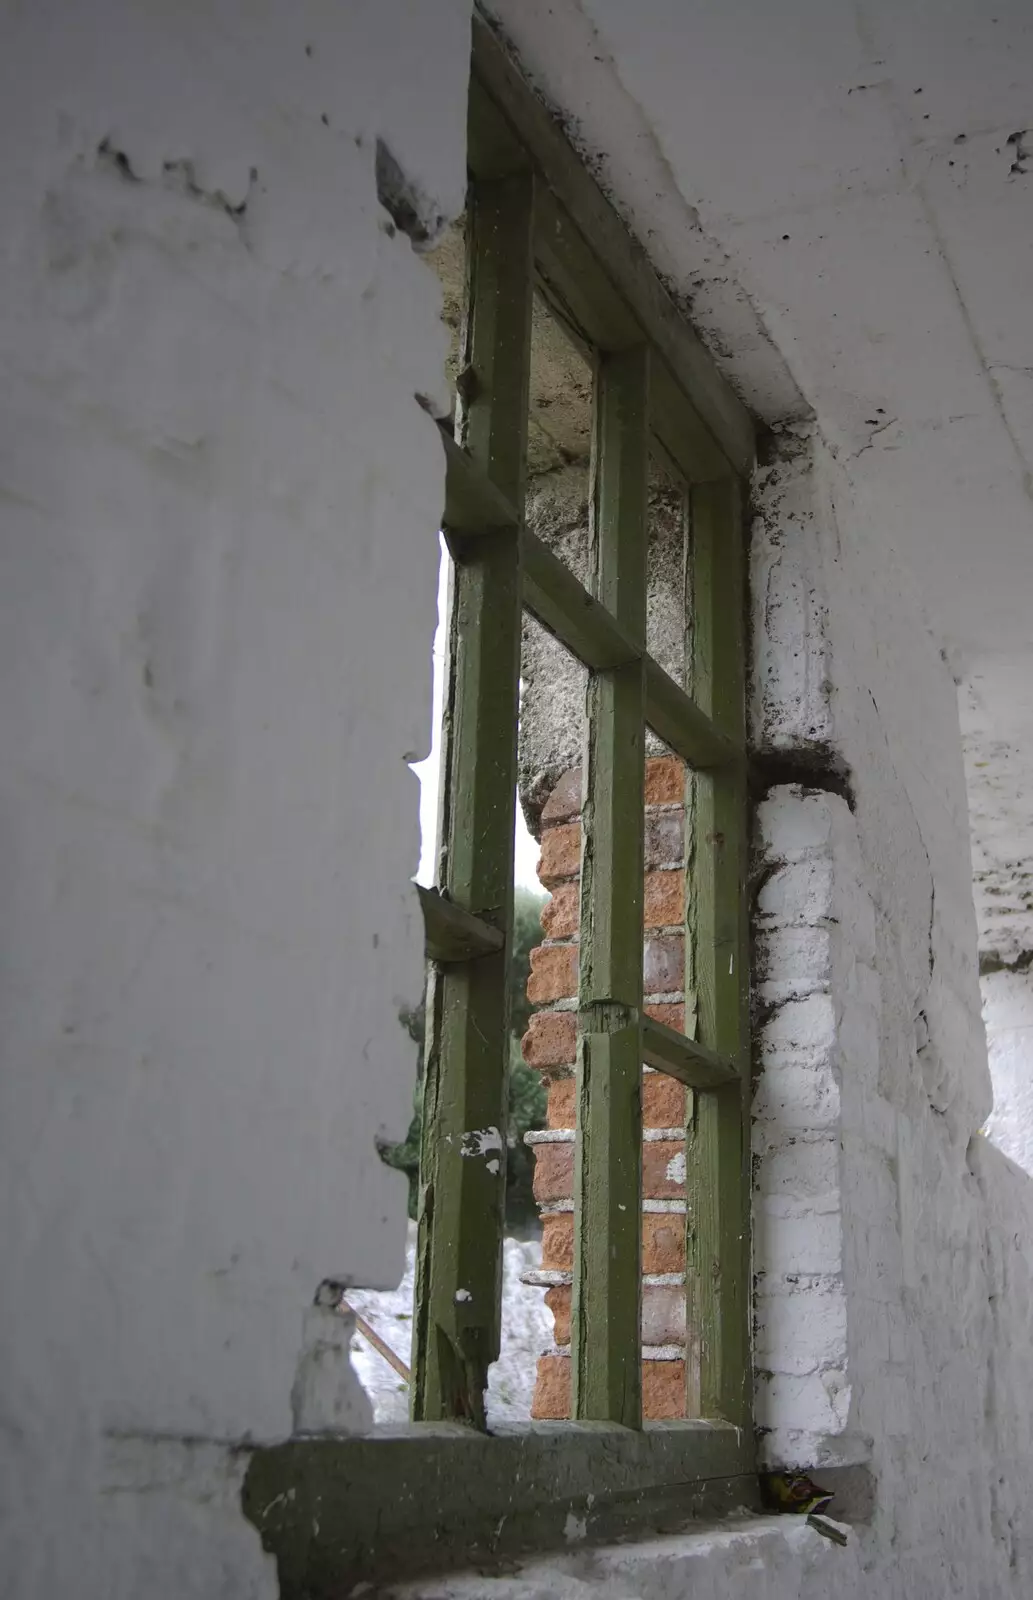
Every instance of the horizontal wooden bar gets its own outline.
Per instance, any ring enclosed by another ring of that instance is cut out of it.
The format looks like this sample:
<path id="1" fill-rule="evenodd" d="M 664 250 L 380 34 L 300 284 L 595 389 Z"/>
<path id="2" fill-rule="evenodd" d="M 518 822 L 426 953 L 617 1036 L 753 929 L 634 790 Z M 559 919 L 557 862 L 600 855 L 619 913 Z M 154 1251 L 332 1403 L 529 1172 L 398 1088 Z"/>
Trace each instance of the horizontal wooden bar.
<path id="1" fill-rule="evenodd" d="M 675 753 L 682 756 L 695 770 L 704 771 L 745 763 L 744 752 L 730 739 L 716 728 L 710 719 L 654 659 L 647 656 L 645 663 L 645 718 L 648 725 Z"/>
<path id="2" fill-rule="evenodd" d="M 643 1022 L 643 1059 L 646 1064 L 696 1090 L 711 1090 L 738 1080 L 739 1074 L 733 1061 L 712 1051 L 647 1015 Z"/>
<path id="3" fill-rule="evenodd" d="M 627 347 L 646 338 L 662 355 L 683 392 L 689 397 L 695 415 L 693 479 L 720 477 L 726 469 L 718 454 L 737 472 L 749 472 L 754 458 L 754 434 L 750 416 L 674 303 L 639 242 L 627 229 L 568 141 L 553 113 L 533 94 L 507 50 L 483 19 L 474 15 L 473 70 L 479 101 L 488 101 L 470 127 L 478 136 L 469 153 L 475 172 L 482 162 L 495 171 L 531 158 L 545 180 L 536 219 L 535 253 L 563 300 L 577 299 L 569 308 L 599 349 Z M 658 401 L 663 397 L 663 377 L 658 371 Z M 501 114 L 493 119 L 488 112 L 492 102 Z"/>
<path id="4" fill-rule="evenodd" d="M 548 1423 L 500 1428 L 489 1438 L 461 1426 L 420 1425 L 364 1436 L 296 1439 L 253 1452 L 242 1491 L 244 1512 L 276 1559 L 283 1600 L 333 1600 L 364 1580 L 379 1585 L 450 1566 L 485 1568 L 532 1551 L 568 1549 L 573 1518 L 589 1543 L 684 1528 L 689 1519 L 760 1508 L 751 1434 L 722 1424 L 694 1423 L 647 1424 L 642 1431 L 604 1425 Z"/>
<path id="5" fill-rule="evenodd" d="M 498 953 L 504 948 L 505 934 L 441 895 L 440 891 L 417 885 L 424 921 L 426 954 L 428 959 L 443 964 L 463 962 Z"/>
<path id="6" fill-rule="evenodd" d="M 525 529 L 521 538 L 524 605 L 556 638 L 590 669 L 604 671 L 630 664 L 640 658 L 641 650 L 631 642 L 603 604 L 588 593 L 577 578 L 542 540 Z"/>
<path id="7" fill-rule="evenodd" d="M 438 423 L 446 458 L 446 500 L 442 524 L 447 531 L 463 535 L 482 534 L 518 526 L 520 519 L 517 510 L 451 435 L 446 424 Z"/>

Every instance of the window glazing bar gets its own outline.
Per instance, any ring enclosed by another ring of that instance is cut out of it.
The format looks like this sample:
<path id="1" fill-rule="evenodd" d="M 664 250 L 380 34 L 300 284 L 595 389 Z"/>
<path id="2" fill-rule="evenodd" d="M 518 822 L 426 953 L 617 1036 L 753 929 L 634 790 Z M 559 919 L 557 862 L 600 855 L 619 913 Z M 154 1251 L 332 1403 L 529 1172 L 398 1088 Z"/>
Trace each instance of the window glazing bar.
<path id="1" fill-rule="evenodd" d="M 696 1034 L 703 1047 L 737 1063 L 738 1078 L 724 1088 L 692 1094 L 687 1129 L 687 1272 L 689 1326 L 697 1329 L 700 1341 L 699 1414 L 749 1428 L 751 1412 L 749 1321 L 750 1108 L 746 773 L 741 766 L 695 775 L 692 783 L 693 815 L 689 836 L 691 863 L 687 912 L 688 984 L 695 988 Z M 694 616 L 689 674 L 693 695 L 730 739 L 743 742 L 745 653 L 743 513 L 739 481 L 730 479 L 692 488 L 691 497 L 692 572 Z"/>
<path id="2" fill-rule="evenodd" d="M 572 1408 L 574 1418 L 641 1427 L 640 1303 L 641 1299 L 642 970 L 644 811 L 644 705 L 642 660 L 592 674 L 589 687 L 582 856 L 579 1004 L 583 1012 L 577 1066 L 577 1129 L 574 1184 L 575 1235 L 572 1307 Z M 645 347 L 600 357 L 597 370 L 593 474 L 594 593 L 639 652 L 645 639 L 648 412 L 648 353 Z M 616 1025 L 606 1031 L 585 1026 L 585 1015 L 599 1015 L 612 1006 Z"/>
<path id="3" fill-rule="evenodd" d="M 450 672 L 445 701 L 439 882 L 451 902 L 502 933 L 499 951 L 464 964 L 433 967 L 428 994 L 413 1356 L 412 1415 L 418 1421 L 464 1420 L 483 1430 L 488 1369 L 499 1353 L 506 1164 L 509 1040 L 509 953 L 512 939 L 513 853 L 521 618 L 520 541 L 516 525 L 475 536 L 452 535 L 449 542 L 455 564 L 450 622 Z M 463 358 L 472 375 L 469 404 L 459 418 L 459 446 L 510 507 L 522 508 L 525 478 L 532 287 L 533 178 L 527 173 L 473 184 L 468 212 L 468 297 Z"/>

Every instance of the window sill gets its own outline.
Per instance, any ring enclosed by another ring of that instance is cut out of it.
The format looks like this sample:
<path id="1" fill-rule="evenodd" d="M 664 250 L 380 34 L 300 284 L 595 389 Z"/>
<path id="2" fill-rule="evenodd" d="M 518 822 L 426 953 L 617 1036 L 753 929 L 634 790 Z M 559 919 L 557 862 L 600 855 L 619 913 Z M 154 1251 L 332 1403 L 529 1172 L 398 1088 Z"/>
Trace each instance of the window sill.
<path id="1" fill-rule="evenodd" d="M 505 1427 L 486 1437 L 458 1424 L 402 1426 L 365 1435 L 299 1438 L 253 1452 L 242 1495 L 245 1513 L 278 1563 L 281 1595 L 287 1600 L 330 1600 L 360 1581 L 392 1582 L 450 1568 L 498 1568 L 521 1557 L 569 1548 L 572 1539 L 596 1543 L 683 1528 L 687 1520 L 759 1506 L 752 1440 L 721 1422 L 650 1423 L 640 1432 L 605 1424 L 543 1423 Z"/>

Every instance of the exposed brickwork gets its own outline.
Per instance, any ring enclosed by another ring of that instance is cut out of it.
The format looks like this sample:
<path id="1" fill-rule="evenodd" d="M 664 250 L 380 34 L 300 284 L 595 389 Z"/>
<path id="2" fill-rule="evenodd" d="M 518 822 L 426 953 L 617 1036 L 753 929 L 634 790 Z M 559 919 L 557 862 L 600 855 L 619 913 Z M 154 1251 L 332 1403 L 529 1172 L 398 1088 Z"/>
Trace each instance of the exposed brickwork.
<path id="1" fill-rule="evenodd" d="M 539 1204 L 553 1202 L 571 1198 L 573 1189 L 573 1144 L 549 1144 L 535 1146 L 535 1167 L 533 1183 L 534 1195 Z"/>
<path id="2" fill-rule="evenodd" d="M 644 983 L 646 994 L 659 994 L 681 991 L 684 980 L 684 936 L 666 935 L 658 938 L 651 938 L 646 942 L 644 950 Z"/>
<path id="3" fill-rule="evenodd" d="M 643 1082 L 643 1123 L 646 1128 L 665 1128 L 682 1127 L 685 1121 L 686 1109 L 686 1092 L 684 1086 L 673 1079 L 658 1073 L 645 1075 Z M 569 1126 L 569 1123 L 557 1122 L 555 1126 Z M 573 1090 L 571 1090 L 571 1101 L 573 1104 Z"/>
<path id="4" fill-rule="evenodd" d="M 541 913 L 542 929 L 548 939 L 562 939 L 571 937 L 577 933 L 579 925 L 579 882 L 557 884 Z"/>
<path id="5" fill-rule="evenodd" d="M 534 1005 L 568 997 L 577 984 L 577 948 L 571 945 L 539 946 L 531 951 L 531 972 L 527 987 L 528 998 Z"/>
<path id="6" fill-rule="evenodd" d="M 532 1401 L 531 1413 L 532 1419 L 555 1420 L 570 1418 L 570 1363 L 568 1358 L 549 1354 L 539 1358 L 536 1385 Z"/>
<path id="7" fill-rule="evenodd" d="M 574 1065 L 576 1058 L 576 1020 L 572 1012 L 540 1011 L 531 1016 L 528 1030 L 522 1039 L 522 1054 L 529 1065 L 542 1069 Z"/>
<path id="8" fill-rule="evenodd" d="M 645 1274 L 660 1275 L 683 1272 L 685 1267 L 685 1218 L 683 1212 L 648 1212 L 643 1215 L 642 1246 L 642 1267 Z M 545 1270 L 571 1271 L 573 1267 L 574 1233 L 572 1211 L 546 1213 L 543 1218 L 542 1265 Z"/>
<path id="9" fill-rule="evenodd" d="M 568 770 L 557 782 L 543 808 L 541 818 L 543 826 L 551 826 L 580 816 L 582 801 L 582 775 L 580 766 Z"/>
<path id="10" fill-rule="evenodd" d="M 573 1266 L 573 1212 L 561 1212 L 546 1215 L 543 1219 L 542 1254 L 542 1267 L 547 1270 L 571 1271 Z"/>
<path id="11" fill-rule="evenodd" d="M 686 1363 L 684 1359 L 665 1361 L 649 1361 L 643 1363 L 643 1414 L 651 1420 L 672 1420 L 686 1416 Z"/>
<path id="12" fill-rule="evenodd" d="M 684 914 L 684 766 L 677 758 L 663 757 L 647 761 L 643 972 L 647 1014 L 680 1032 L 684 1027 Z M 532 951 L 528 997 L 538 1006 L 576 999 L 579 925 L 581 771 L 573 767 L 561 777 L 543 807 L 540 878 L 552 894 L 542 913 L 543 933 L 549 942 Z M 683 1136 L 643 1141 L 643 1200 L 678 1209 L 645 1210 L 642 1219 L 643 1273 L 650 1277 L 679 1276 L 685 1271 L 685 1146 Z M 643 1404 L 645 1417 L 656 1420 L 695 1414 L 687 1398 L 686 1361 L 673 1353 L 686 1344 L 684 1283 L 646 1282 L 643 1287 L 643 1344 L 671 1356 L 643 1361 Z M 535 1012 L 523 1041 L 524 1060 L 544 1073 L 548 1090 L 547 1127 L 554 1131 L 574 1129 L 576 1118 L 576 1018 L 572 1009 Z M 532 1415 L 541 1419 L 569 1417 L 571 1286 L 562 1282 L 545 1289 L 545 1300 L 553 1314 L 557 1351 L 540 1359 Z M 542 1207 L 570 1203 L 573 1191 L 574 1144 L 570 1140 L 535 1144 L 534 1196 Z M 646 1130 L 680 1131 L 684 1128 L 687 1096 L 683 1086 L 661 1074 L 645 1071 L 643 1078 L 643 1123 Z M 571 1273 L 574 1259 L 574 1218 L 571 1209 L 543 1215 L 542 1267 L 548 1271 Z"/>
<path id="13" fill-rule="evenodd" d="M 672 1420 L 685 1416 L 686 1364 L 683 1359 L 643 1362 L 642 1382 L 644 1415 L 651 1420 Z M 570 1414 L 570 1360 L 565 1356 L 550 1354 L 541 1358 L 538 1364 L 538 1377 L 531 1414 L 534 1419 L 553 1420 L 568 1418 Z"/>
<path id="14" fill-rule="evenodd" d="M 578 874 L 580 867 L 580 826 L 577 822 L 547 828 L 543 831 L 538 874 L 543 885 L 550 888 L 555 884 Z"/>
<path id="15" fill-rule="evenodd" d="M 644 1199 L 672 1199 L 685 1197 L 685 1147 L 684 1140 L 647 1141 L 643 1147 L 642 1178 Z"/>
<path id="16" fill-rule="evenodd" d="M 646 928 L 660 928 L 684 925 L 685 885 L 684 871 L 676 870 L 651 871 L 646 875 L 644 889 L 644 920 Z M 558 936 L 546 928 L 546 932 L 551 936 Z M 576 918 L 573 927 L 567 931 L 573 932 L 576 928 Z"/>
<path id="17" fill-rule="evenodd" d="M 683 1345 L 685 1336 L 685 1297 L 683 1288 L 652 1284 L 646 1284 L 643 1288 L 642 1321 L 643 1344 L 651 1346 Z M 555 1318 L 555 1339 L 558 1346 L 569 1346 L 570 1338 L 572 1288 L 568 1285 L 558 1285 L 546 1290 L 545 1299 Z"/>
<path id="18" fill-rule="evenodd" d="M 684 1032 L 684 1021 L 685 1011 L 683 1002 L 649 1002 L 648 997 L 644 1008 L 647 1015 L 679 1032 Z"/>
<path id="19" fill-rule="evenodd" d="M 554 1318 L 554 1335 L 557 1346 L 566 1346 L 570 1344 L 571 1326 L 571 1300 L 572 1290 L 570 1286 L 556 1286 L 546 1291 L 545 1300 Z"/>
<path id="20" fill-rule="evenodd" d="M 551 1129 L 563 1129 L 575 1126 L 576 1096 L 576 1083 L 573 1077 L 550 1079 L 548 1086 L 547 1113 L 547 1126 Z"/>
<path id="21" fill-rule="evenodd" d="M 685 1268 L 685 1217 L 683 1213 L 666 1212 L 644 1213 L 643 1220 L 643 1251 L 642 1266 L 644 1272 L 654 1274 L 681 1273 Z"/>
<path id="22" fill-rule="evenodd" d="M 674 810 L 664 810 L 651 814 L 647 813 L 645 831 L 645 865 L 648 870 L 680 863 L 684 855 L 684 814 L 679 808 Z M 543 853 L 545 840 L 543 835 Z M 579 870 L 576 864 L 573 870 Z"/>
<path id="23" fill-rule="evenodd" d="M 681 805 L 684 799 L 685 785 L 685 767 L 679 758 L 671 756 L 652 759 L 647 762 L 645 781 L 645 801 L 647 806 L 671 804 Z M 577 805 L 572 815 L 577 815 L 580 809 L 580 800 Z"/>

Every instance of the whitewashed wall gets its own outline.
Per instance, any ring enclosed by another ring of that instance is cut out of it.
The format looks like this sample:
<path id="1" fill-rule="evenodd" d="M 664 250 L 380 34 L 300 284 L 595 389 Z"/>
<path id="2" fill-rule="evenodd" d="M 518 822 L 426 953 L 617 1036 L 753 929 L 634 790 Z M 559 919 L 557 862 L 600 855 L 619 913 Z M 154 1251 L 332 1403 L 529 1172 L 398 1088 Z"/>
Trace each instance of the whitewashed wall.
<path id="1" fill-rule="evenodd" d="M 757 1265 L 781 1289 L 782 1320 L 771 1332 L 764 1296 L 758 1302 L 758 1410 L 769 1460 L 867 1461 L 878 1483 L 875 1522 L 858 1540 L 856 1595 L 1024 1595 L 1033 1584 L 1033 1523 L 1024 1509 L 1033 1477 L 1026 1348 L 1033 1255 L 1033 1185 L 977 1133 L 990 1109 L 990 1085 L 980 1012 L 964 779 L 953 678 L 922 621 L 920 601 L 886 538 L 819 437 L 784 439 L 774 463 L 759 475 L 753 558 L 756 647 L 753 735 L 760 754 L 791 761 L 843 794 L 774 788 L 758 815 L 761 1027 L 759 1031 Z M 769 1125 L 791 1124 L 778 1076 L 794 1067 L 816 1110 L 798 1142 L 767 1155 Z M 785 1015 L 802 1006 L 818 1024 L 796 1027 Z M 823 1161 L 830 1131 L 839 1144 L 839 1162 Z"/>
<path id="2" fill-rule="evenodd" d="M 240 0 L 49 0 L 4 8 L 0 62 L 0 194 L 4 293 L 0 303 L 0 817 L 0 1299 L 0 1589 L 12 1598 L 272 1595 L 275 1579 L 239 1509 L 233 1441 L 281 1438 L 322 1407 L 355 1414 L 347 1370 L 316 1395 L 302 1353 L 323 1278 L 387 1285 L 401 1276 L 405 1185 L 376 1159 L 375 1136 L 405 1130 L 415 1062 L 396 1013 L 421 987 L 421 925 L 408 881 L 418 862 L 418 786 L 405 763 L 427 752 L 442 463 L 434 425 L 413 396 L 441 394 L 445 347 L 436 281 L 378 205 L 373 169 L 378 136 L 390 146 L 431 219 L 462 207 L 469 20 L 466 0 L 313 0 L 257 7 Z"/>

